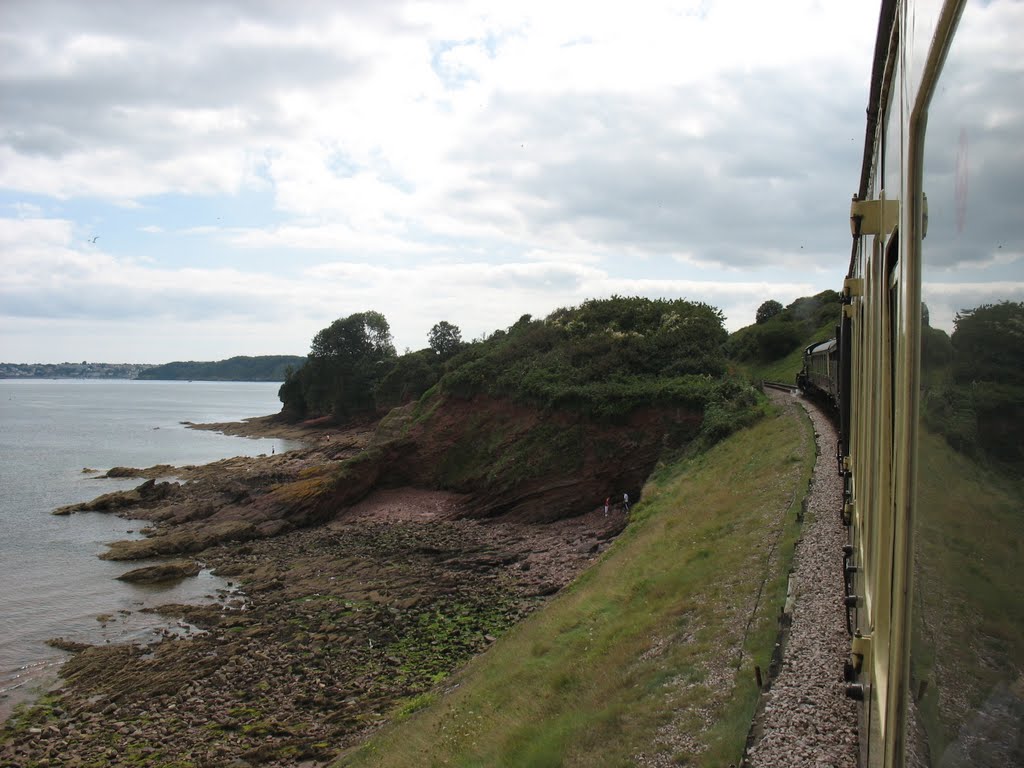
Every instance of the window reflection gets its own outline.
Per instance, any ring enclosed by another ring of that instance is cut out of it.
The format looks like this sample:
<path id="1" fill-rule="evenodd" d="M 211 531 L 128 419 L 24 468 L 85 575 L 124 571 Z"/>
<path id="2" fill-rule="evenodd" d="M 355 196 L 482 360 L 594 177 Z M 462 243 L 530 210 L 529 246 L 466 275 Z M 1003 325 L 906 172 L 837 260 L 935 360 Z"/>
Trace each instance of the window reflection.
<path id="1" fill-rule="evenodd" d="M 923 244 L 922 388 L 919 438 L 914 621 L 911 657 L 909 765 L 988 766 L 1024 765 L 1024 592 L 1020 570 L 1024 555 L 1024 154 L 1024 3 L 1010 0 L 974 1 L 965 10 L 929 112 L 923 182 L 929 208 L 928 234 Z"/>

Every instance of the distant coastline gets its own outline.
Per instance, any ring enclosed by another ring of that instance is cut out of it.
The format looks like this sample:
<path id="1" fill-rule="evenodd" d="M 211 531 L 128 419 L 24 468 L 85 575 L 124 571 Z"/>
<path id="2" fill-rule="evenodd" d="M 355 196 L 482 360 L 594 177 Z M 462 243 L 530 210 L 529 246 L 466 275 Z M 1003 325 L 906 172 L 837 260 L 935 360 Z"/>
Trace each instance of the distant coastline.
<path id="1" fill-rule="evenodd" d="M 67 362 L 54 364 L 30 363 L 0 363 L 0 379 L 66 379 L 70 378 L 87 379 L 137 379 L 145 370 L 156 367 L 152 365 L 124 363 L 89 363 L 84 361 L 80 363 Z"/>
<path id="2" fill-rule="evenodd" d="M 283 355 L 270 355 L 266 356 L 237 356 L 225 360 L 213 362 L 179 361 L 156 366 L 148 366 L 137 378 L 151 380 L 239 381 L 271 381 L 284 382 L 288 368 L 299 368 L 305 363 L 306 357 Z"/>
<path id="3" fill-rule="evenodd" d="M 0 363 L 0 379 L 116 379 L 222 381 L 284 381 L 288 367 L 299 368 L 305 361 L 306 357 L 281 355 L 265 356 L 238 356 L 225 360 L 211 362 L 181 361 L 162 364 L 66 362 L 53 364 L 35 363 Z"/>

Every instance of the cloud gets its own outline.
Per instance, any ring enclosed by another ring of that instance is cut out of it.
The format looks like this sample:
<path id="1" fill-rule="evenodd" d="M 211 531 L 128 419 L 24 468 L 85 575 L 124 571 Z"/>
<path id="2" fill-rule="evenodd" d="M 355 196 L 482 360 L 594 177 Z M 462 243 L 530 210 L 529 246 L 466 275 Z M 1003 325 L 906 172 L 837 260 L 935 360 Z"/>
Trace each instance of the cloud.
<path id="1" fill-rule="evenodd" d="M 466 338 L 475 338 L 512 324 L 525 312 L 541 318 L 560 306 L 572 306 L 593 297 L 612 294 L 686 298 L 709 301 L 727 311 L 752 312 L 768 295 L 787 301 L 813 291 L 811 284 L 780 284 L 769 282 L 716 283 L 677 279 L 619 279 L 593 264 L 568 260 L 534 260 L 496 263 L 468 261 L 397 265 L 336 261 L 297 270 L 284 277 L 264 272 L 217 268 L 168 269 L 141 259 L 116 257 L 97 247 L 77 246 L 71 221 L 0 219 L 0 246 L 4 251 L 8 276 L 0 287 L 0 300 L 7 330 L 0 349 L 17 349 L 17 328 L 63 328 L 76 339 L 80 328 L 93 322 L 106 329 L 94 342 L 108 337 L 118 323 L 138 333 L 145 327 L 156 338 L 174 334 L 169 329 L 206 328 L 216 336 L 216 329 L 239 328 L 241 337 L 257 332 L 277 340 L 276 351 L 305 352 L 314 333 L 336 318 L 367 309 L 381 311 L 389 320 L 399 349 L 425 347 L 428 329 L 443 318 L 460 326 Z M 176 346 L 199 341 L 181 333 Z M 69 350 L 59 357 L 83 357 Z"/>
<path id="2" fill-rule="evenodd" d="M 401 346 L 420 346 L 431 324 L 446 317 L 472 336 L 596 296 L 635 292 L 716 301 L 735 327 L 751 321 L 759 303 L 839 286 L 848 251 L 847 207 L 857 175 L 875 18 L 855 4 L 647 2 L 625 6 L 523 0 L 345 3 L 218 0 L 197 5 L 9 0 L 0 27 L 0 191 L 43 231 L 16 230 L 9 251 L 17 280 L 2 287 L 6 315 L 54 323 L 122 317 L 165 337 L 164 324 L 279 323 L 297 348 L 333 318 L 371 307 L 387 314 Z M 203 215 L 172 215 L 168 201 L 182 198 Z M 84 249 L 82 241 L 96 232 L 120 233 Z M 257 198 L 263 206 L 241 211 L 242 201 Z"/>

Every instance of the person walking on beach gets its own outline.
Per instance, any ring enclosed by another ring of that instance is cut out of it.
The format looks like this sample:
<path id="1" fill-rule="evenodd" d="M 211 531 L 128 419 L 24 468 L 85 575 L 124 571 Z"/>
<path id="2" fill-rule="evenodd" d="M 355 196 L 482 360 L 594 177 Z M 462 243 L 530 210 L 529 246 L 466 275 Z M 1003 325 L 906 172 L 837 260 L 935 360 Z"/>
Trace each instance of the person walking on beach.
<path id="1" fill-rule="evenodd" d="M 607 517 L 609 513 L 610 505 L 610 496 L 605 498 L 606 499 L 604 503 L 604 516 Z"/>

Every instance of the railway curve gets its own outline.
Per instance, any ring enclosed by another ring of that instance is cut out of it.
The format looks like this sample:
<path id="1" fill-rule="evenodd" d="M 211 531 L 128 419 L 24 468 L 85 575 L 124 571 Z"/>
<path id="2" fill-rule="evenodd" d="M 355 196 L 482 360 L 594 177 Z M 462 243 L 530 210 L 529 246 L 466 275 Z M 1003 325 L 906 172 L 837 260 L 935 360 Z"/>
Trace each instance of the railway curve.
<path id="1" fill-rule="evenodd" d="M 791 624 L 784 634 L 782 662 L 777 676 L 768 683 L 752 732 L 752 741 L 742 764 L 747 768 L 774 766 L 856 768 L 858 760 L 857 706 L 846 696 L 842 670 L 849 646 L 844 613 L 841 571 L 846 532 L 840 520 L 842 482 L 834 467 L 836 431 L 831 419 L 816 404 L 780 388 L 765 387 L 773 403 L 799 417 L 798 407 L 805 409 L 814 427 L 817 456 L 806 508 L 809 512 L 796 551 L 790 585 L 792 603 Z"/>

